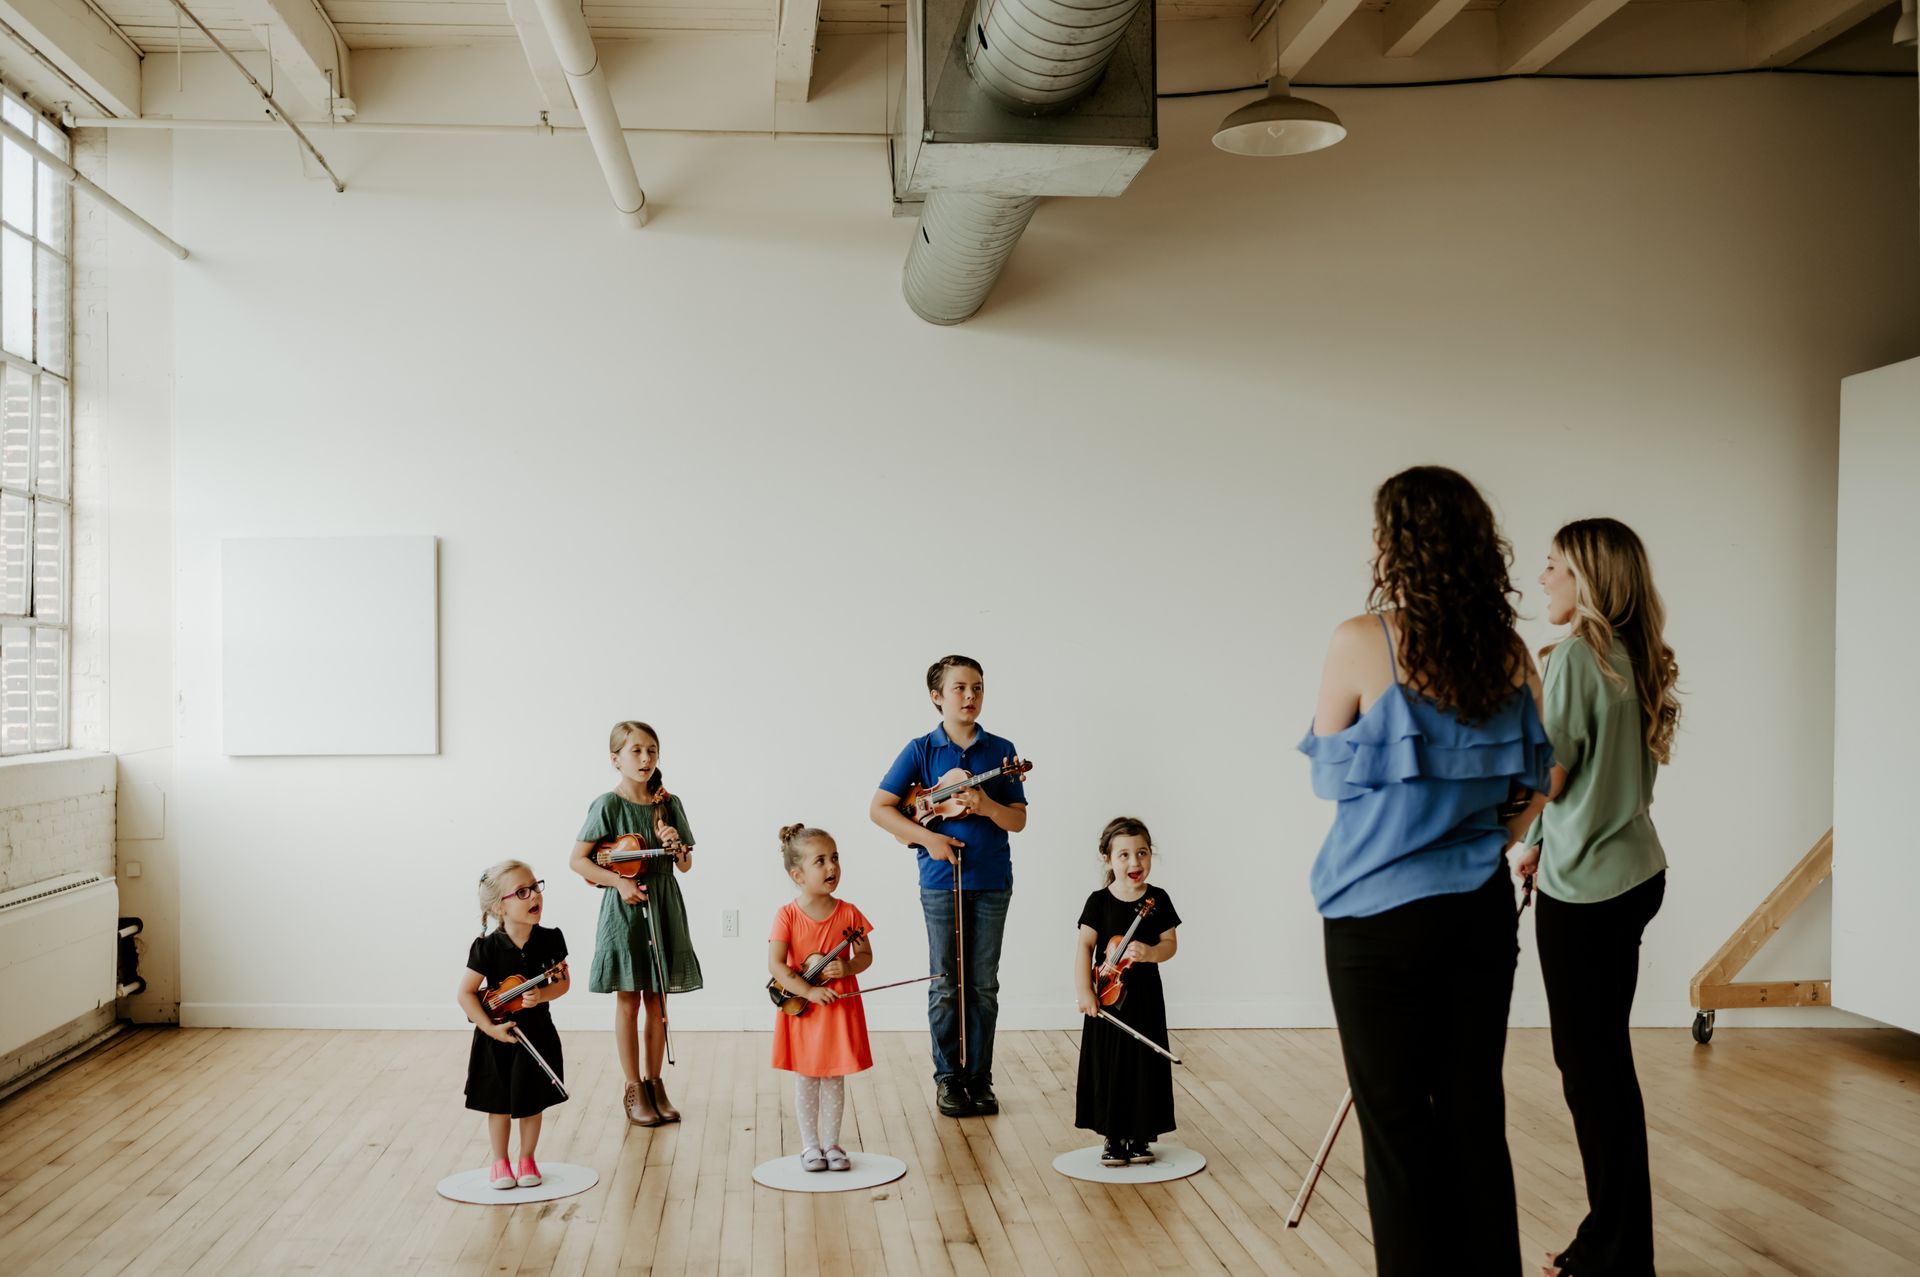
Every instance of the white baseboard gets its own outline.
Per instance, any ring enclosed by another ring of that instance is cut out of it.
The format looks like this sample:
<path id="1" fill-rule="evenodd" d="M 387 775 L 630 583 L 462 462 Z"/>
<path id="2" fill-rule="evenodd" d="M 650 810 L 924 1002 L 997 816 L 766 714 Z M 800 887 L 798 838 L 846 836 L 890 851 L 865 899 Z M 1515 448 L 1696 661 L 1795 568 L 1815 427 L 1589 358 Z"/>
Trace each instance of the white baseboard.
<path id="1" fill-rule="evenodd" d="M 458 1029 L 466 1023 L 453 1003 L 405 1004 L 211 1003 L 183 1002 L 180 1011 L 182 1027 L 375 1030 Z M 1247 1002 L 1185 1003 L 1170 1009 L 1170 1023 L 1175 1030 L 1261 1028 L 1334 1028 L 1329 1006 L 1322 1000 L 1298 998 Z M 674 1029 L 690 1031 L 770 1030 L 775 1012 L 768 1002 L 721 1005 L 698 1002 L 682 1006 L 676 998 L 670 1016 Z M 1840 1010 L 1817 1008 L 1719 1011 L 1715 1027 L 1879 1027 L 1878 1022 Z M 1009 1030 L 1073 1029 L 1081 1020 L 1070 1003 L 1060 1002 L 1002 1002 L 998 1027 Z M 611 995 L 571 994 L 553 1010 L 557 1026 L 574 1032 L 611 1028 Z M 891 1003 L 874 1002 L 867 1010 L 868 1026 L 877 1031 L 925 1031 L 925 1002 L 912 995 Z M 1685 1002 L 1642 1003 L 1635 1006 L 1635 1027 L 1685 1027 L 1693 1023 L 1694 1009 Z M 1509 1021 L 1513 1028 L 1543 1028 L 1549 1023 L 1545 1000 L 1515 999 Z"/>

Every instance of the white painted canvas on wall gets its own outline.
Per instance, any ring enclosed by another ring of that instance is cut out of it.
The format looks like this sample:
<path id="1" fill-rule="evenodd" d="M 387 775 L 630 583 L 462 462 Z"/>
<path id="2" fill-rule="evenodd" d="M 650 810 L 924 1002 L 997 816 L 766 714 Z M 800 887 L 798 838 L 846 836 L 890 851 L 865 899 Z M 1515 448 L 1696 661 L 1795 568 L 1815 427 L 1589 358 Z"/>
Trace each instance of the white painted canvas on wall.
<path id="1" fill-rule="evenodd" d="M 226 539 L 221 555 L 223 746 L 227 755 L 349 755 L 438 753 L 437 545 L 432 536 Z"/>
<path id="2" fill-rule="evenodd" d="M 1920 1033 L 1920 930 L 1913 926 L 1912 909 L 1920 897 L 1920 840 L 1912 820 L 1912 730 L 1920 718 L 1920 686 L 1911 675 L 1910 637 L 1920 628 L 1920 604 L 1911 588 L 1912 566 L 1920 557 L 1920 508 L 1913 499 L 1920 487 L 1920 358 L 1846 378 L 1842 384 L 1836 595 L 1835 744 L 1832 996 L 1834 1005 Z"/>

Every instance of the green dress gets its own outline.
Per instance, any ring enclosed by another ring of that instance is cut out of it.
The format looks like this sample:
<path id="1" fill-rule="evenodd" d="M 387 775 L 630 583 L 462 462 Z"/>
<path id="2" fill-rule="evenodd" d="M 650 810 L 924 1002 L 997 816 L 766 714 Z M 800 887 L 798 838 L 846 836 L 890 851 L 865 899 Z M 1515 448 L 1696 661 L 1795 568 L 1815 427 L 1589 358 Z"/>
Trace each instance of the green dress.
<path id="1" fill-rule="evenodd" d="M 656 913 L 668 993 L 683 993 L 703 988 L 702 971 L 691 941 L 686 908 L 671 857 L 645 862 L 639 882 L 647 888 L 648 905 L 627 905 L 614 888 L 603 888 L 588 989 L 595 993 L 659 991 L 647 914 L 650 905 Z M 577 840 L 595 843 L 629 833 L 639 833 L 648 848 L 661 845 L 654 831 L 656 804 L 635 804 L 610 791 L 593 801 Z M 669 795 L 667 816 L 684 845 L 693 846 L 694 838 L 678 796 Z"/>

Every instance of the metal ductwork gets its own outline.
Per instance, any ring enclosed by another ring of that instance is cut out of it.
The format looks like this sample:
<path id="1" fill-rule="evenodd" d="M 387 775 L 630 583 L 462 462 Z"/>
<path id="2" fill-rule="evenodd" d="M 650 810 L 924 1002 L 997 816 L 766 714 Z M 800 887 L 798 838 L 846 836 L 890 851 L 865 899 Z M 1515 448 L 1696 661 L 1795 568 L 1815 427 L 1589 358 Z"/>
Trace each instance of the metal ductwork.
<path id="1" fill-rule="evenodd" d="M 1033 196 L 1008 196 L 955 192 L 936 192 L 926 198 L 917 232 L 906 261 L 903 291 L 909 306 L 924 320 L 945 326 L 961 323 L 978 311 L 1003 269 L 1040 200 Z"/>
<path id="2" fill-rule="evenodd" d="M 1016 114 L 1035 115 L 1065 108 L 1088 91 L 1099 80 L 1142 0 L 1092 0 L 1078 5 L 1061 0 L 976 0 L 973 20 L 967 36 L 967 63 L 976 83 L 997 105 Z"/>
<path id="3" fill-rule="evenodd" d="M 960 324 L 981 308 L 1043 195 L 1118 195 L 1149 158 L 1157 142 L 1153 71 L 1153 6 L 1141 0 L 913 0 L 908 9 L 909 67 L 895 151 L 895 202 L 922 202 L 921 219 L 908 252 L 902 289 L 912 310 L 930 323 Z"/>

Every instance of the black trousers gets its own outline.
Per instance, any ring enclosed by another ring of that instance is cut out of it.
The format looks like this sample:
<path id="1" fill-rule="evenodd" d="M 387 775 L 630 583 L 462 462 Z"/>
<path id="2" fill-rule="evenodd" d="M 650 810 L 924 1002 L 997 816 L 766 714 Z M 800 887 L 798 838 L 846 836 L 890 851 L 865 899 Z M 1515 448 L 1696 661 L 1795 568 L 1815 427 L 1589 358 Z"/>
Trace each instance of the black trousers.
<path id="1" fill-rule="evenodd" d="M 1597 904 L 1566 903 L 1539 892 L 1535 935 L 1551 1014 L 1553 1052 L 1573 1120 L 1591 1207 L 1566 1252 L 1568 1269 L 1578 1277 L 1653 1277 L 1654 1265 L 1651 1195 L 1644 1110 L 1627 1028 L 1637 982 L 1642 932 L 1663 903 L 1665 872 L 1617 897 Z"/>
<path id="2" fill-rule="evenodd" d="M 1514 890 L 1503 863 L 1482 887 L 1470 892 L 1427 898 L 1370 917 L 1324 920 L 1325 962 L 1361 1134 L 1377 1271 L 1383 1277 L 1514 1277 L 1520 1266 L 1515 1188 L 1506 1137 L 1502 1068 L 1509 1006 L 1518 953 Z"/>

